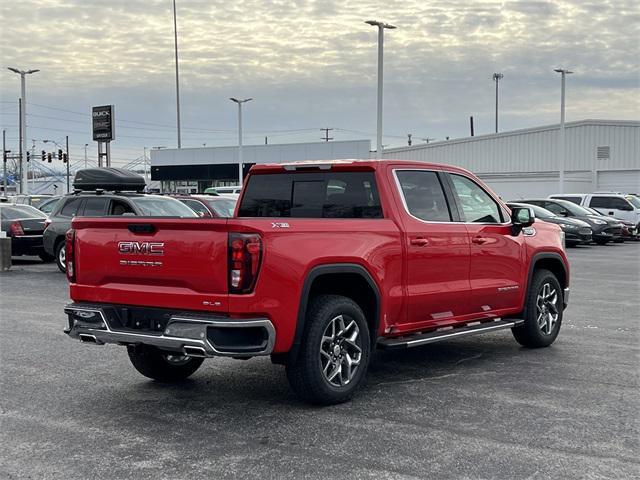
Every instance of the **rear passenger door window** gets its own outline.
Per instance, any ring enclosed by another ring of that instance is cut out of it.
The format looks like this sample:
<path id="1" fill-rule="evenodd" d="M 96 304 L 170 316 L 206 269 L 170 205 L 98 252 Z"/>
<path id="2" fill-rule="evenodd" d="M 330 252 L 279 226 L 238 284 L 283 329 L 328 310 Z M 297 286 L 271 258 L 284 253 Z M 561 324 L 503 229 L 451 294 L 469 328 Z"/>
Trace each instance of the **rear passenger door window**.
<path id="1" fill-rule="evenodd" d="M 107 198 L 94 197 L 92 198 L 88 198 L 86 199 L 83 211 L 82 216 L 91 217 L 101 217 L 105 215 L 107 205 L 109 201 Z"/>
<path id="2" fill-rule="evenodd" d="M 457 199 L 461 221 L 469 223 L 502 223 L 504 220 L 499 206 L 485 190 L 469 178 L 455 174 L 450 174 L 450 178 L 452 182 L 453 192 Z"/>
<path id="3" fill-rule="evenodd" d="M 76 216 L 79 210 L 83 200 L 82 198 L 73 198 L 66 203 L 61 210 L 59 215 L 63 217 L 68 217 L 68 218 Z"/>
<path id="4" fill-rule="evenodd" d="M 449 222 L 452 220 L 450 208 L 446 199 L 442 185 L 436 172 L 430 171 L 405 170 L 396 172 L 396 176 L 402 193 L 404 203 L 406 208 L 410 214 L 418 219 L 425 221 L 438 222 Z"/>

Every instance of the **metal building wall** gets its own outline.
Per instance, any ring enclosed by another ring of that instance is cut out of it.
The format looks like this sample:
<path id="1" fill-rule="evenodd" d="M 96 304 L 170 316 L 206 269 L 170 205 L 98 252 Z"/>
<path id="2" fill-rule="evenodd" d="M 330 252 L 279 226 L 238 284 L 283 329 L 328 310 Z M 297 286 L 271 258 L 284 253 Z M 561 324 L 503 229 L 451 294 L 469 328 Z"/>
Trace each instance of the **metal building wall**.
<path id="1" fill-rule="evenodd" d="M 466 168 L 477 174 L 505 198 L 520 198 L 531 195 L 544 196 L 558 192 L 559 170 L 557 160 L 559 125 L 542 127 L 467 138 L 416 146 L 384 150 L 384 158 L 406 159 L 456 165 Z M 566 124 L 566 192 L 589 192 L 599 189 L 599 184 L 609 189 L 620 183 L 617 189 L 628 191 L 640 191 L 640 122 L 587 120 Z M 609 146 L 610 158 L 602 160 L 596 158 L 597 147 Z"/>

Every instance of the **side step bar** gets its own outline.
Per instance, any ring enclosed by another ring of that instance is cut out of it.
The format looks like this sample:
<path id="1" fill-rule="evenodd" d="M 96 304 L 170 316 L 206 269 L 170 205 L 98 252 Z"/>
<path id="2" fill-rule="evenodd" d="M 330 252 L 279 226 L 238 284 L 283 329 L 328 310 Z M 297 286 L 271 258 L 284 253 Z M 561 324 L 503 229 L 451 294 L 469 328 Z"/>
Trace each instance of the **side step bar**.
<path id="1" fill-rule="evenodd" d="M 486 322 L 471 324 L 466 324 L 460 327 L 449 328 L 399 337 L 389 338 L 383 338 L 378 340 L 378 347 L 384 349 L 394 349 L 407 348 L 424 345 L 450 339 L 467 336 L 515 327 L 524 323 L 524 319 L 509 319 L 507 320 L 497 319 Z"/>

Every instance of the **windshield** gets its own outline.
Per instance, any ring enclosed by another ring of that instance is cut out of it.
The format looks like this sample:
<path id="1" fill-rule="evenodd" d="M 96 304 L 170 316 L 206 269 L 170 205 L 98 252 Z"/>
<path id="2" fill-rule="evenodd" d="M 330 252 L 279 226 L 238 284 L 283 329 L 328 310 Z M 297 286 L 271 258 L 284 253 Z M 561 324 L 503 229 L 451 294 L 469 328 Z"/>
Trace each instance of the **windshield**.
<path id="1" fill-rule="evenodd" d="M 213 209 L 218 216 L 223 217 L 233 217 L 234 211 L 235 211 L 236 201 L 232 199 L 224 198 L 218 198 L 215 200 L 211 199 L 207 200 L 207 204 Z"/>
<path id="2" fill-rule="evenodd" d="M 1 218 L 5 220 L 9 220 L 29 218 L 46 218 L 47 216 L 42 212 L 37 209 L 27 205 L 2 205 L 0 208 L 0 212 Z"/>
<path id="3" fill-rule="evenodd" d="M 628 195 L 630 196 L 624 197 L 636 208 L 640 208 L 640 198 L 637 197 L 632 195 Z"/>
<path id="4" fill-rule="evenodd" d="M 588 207 L 582 207 L 589 212 L 594 215 L 601 216 L 605 216 L 596 210 L 592 208 Z"/>
<path id="5" fill-rule="evenodd" d="M 188 207 L 179 201 L 171 198 L 150 196 L 146 197 L 137 197 L 132 199 L 137 207 L 141 210 L 143 216 L 177 217 L 197 217 L 197 214 Z"/>
<path id="6" fill-rule="evenodd" d="M 556 200 L 563 207 L 574 215 L 579 216 L 590 215 L 594 215 L 590 211 L 585 208 L 568 201 Z"/>

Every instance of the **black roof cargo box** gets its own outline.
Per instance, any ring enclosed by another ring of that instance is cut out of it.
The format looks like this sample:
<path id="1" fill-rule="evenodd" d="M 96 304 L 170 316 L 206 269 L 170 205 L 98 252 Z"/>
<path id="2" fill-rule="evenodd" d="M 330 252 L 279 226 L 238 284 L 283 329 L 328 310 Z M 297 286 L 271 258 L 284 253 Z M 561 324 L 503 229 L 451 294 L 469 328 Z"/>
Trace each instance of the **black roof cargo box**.
<path id="1" fill-rule="evenodd" d="M 74 180 L 73 185 L 75 190 L 89 191 L 99 189 L 111 191 L 134 191 L 139 192 L 143 191 L 146 186 L 145 178 L 133 172 L 124 169 L 108 167 L 102 168 L 90 168 L 77 171 Z"/>

